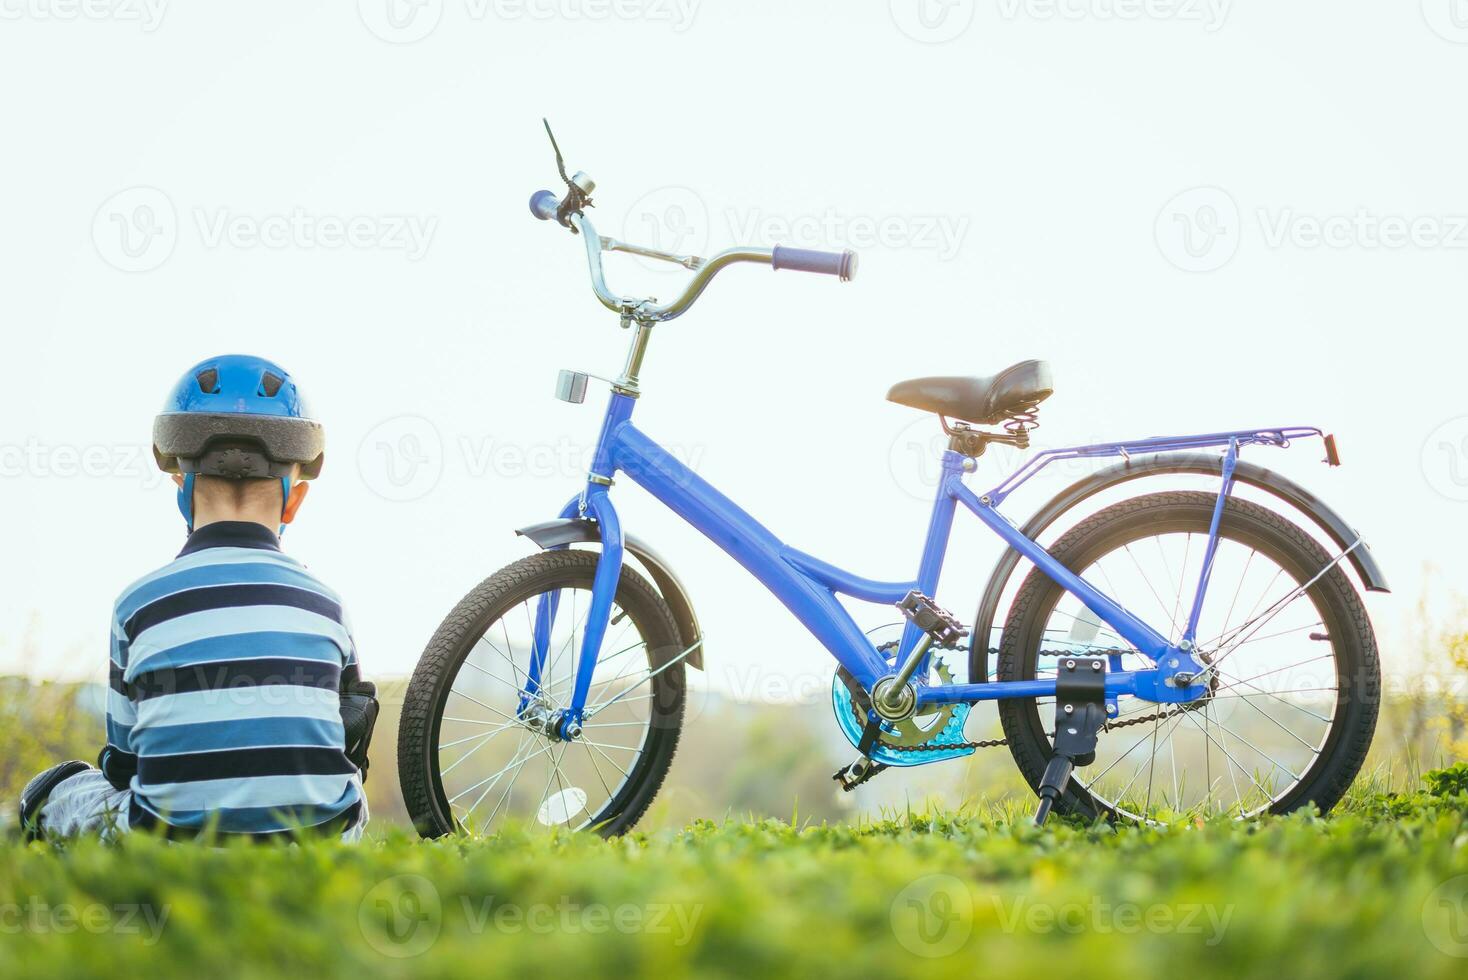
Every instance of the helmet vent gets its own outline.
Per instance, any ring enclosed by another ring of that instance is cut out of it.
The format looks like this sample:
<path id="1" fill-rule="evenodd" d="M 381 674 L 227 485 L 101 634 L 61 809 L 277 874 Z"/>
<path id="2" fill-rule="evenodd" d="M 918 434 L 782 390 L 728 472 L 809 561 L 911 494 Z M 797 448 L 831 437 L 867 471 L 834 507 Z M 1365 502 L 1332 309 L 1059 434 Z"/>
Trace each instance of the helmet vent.
<path id="1" fill-rule="evenodd" d="M 263 376 L 259 391 L 265 397 L 271 398 L 275 397 L 284 382 L 284 378 L 266 370 Z"/>
<path id="2" fill-rule="evenodd" d="M 213 368 L 208 368 L 196 374 L 196 381 L 204 394 L 216 394 L 219 392 L 218 381 L 218 371 Z"/>

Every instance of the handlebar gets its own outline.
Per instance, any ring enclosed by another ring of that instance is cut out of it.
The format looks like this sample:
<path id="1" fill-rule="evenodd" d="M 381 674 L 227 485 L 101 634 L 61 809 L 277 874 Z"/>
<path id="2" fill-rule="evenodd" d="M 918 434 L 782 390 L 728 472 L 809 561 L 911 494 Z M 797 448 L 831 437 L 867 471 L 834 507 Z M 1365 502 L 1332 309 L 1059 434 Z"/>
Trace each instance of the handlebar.
<path id="1" fill-rule="evenodd" d="M 725 267 L 742 262 L 766 264 L 775 270 L 785 269 L 838 276 L 839 281 L 850 281 L 857 271 L 857 256 L 853 251 L 832 252 L 777 246 L 773 248 L 738 247 L 722 251 L 706 259 L 695 256 L 678 255 L 599 236 L 583 211 L 573 211 L 550 190 L 542 190 L 533 194 L 529 202 L 531 213 L 540 220 L 557 220 L 581 235 L 584 239 L 593 289 L 602 305 L 627 317 L 649 321 L 666 321 L 682 315 L 701 294 L 715 275 Z M 679 264 L 695 272 L 682 294 L 667 304 L 656 304 L 652 298 L 640 299 L 618 296 L 607 287 L 602 267 L 602 251 L 620 251 Z"/>
<path id="2" fill-rule="evenodd" d="M 832 252 L 784 247 L 776 245 L 772 254 L 772 265 L 775 270 L 786 269 L 839 276 L 840 281 L 849 281 L 854 277 L 857 266 L 857 255 L 852 251 Z"/>
<path id="3" fill-rule="evenodd" d="M 550 220 L 556 218 L 559 202 L 556 195 L 551 190 L 541 190 L 532 195 L 530 202 L 530 210 L 535 217 L 541 220 Z"/>

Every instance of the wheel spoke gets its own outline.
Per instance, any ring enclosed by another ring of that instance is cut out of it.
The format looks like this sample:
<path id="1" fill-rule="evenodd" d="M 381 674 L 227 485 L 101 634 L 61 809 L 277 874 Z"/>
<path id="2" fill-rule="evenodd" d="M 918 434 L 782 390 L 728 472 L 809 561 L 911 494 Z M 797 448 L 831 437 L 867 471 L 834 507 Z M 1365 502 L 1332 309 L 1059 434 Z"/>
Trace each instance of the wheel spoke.
<path id="1" fill-rule="evenodd" d="M 1296 688 L 1269 693 L 1277 695 L 1282 695 L 1296 693 L 1338 693 L 1339 689 L 1334 687 L 1306 687 L 1304 688 Z M 1237 693 L 1215 693 L 1207 699 L 1213 701 L 1228 699 L 1243 699 L 1250 696 L 1245 694 Z M 1292 702 L 1283 702 L 1292 707 L 1300 707 Z M 1316 714 L 1317 719 L 1324 721 L 1330 720 Z M 1232 690 L 1228 687 L 1222 687 L 1221 691 Z"/>
<path id="2" fill-rule="evenodd" d="M 1171 618 L 1176 630 L 1185 585 L 1187 578 L 1187 569 L 1191 546 L 1192 533 L 1188 533 L 1186 537 L 1183 557 L 1180 572 L 1177 578 L 1178 585 Z M 1154 538 L 1157 542 L 1161 551 L 1161 537 Z"/>
<path id="3" fill-rule="evenodd" d="M 440 751 L 446 748 L 450 748 L 473 740 L 482 737 L 482 733 L 457 739 L 451 742 L 444 743 L 440 743 L 438 747 Z M 500 723 L 490 735 L 497 734 L 502 731 L 518 727 L 509 723 Z"/>
<path id="4" fill-rule="evenodd" d="M 1108 773 L 1120 762 L 1139 746 L 1147 741 L 1151 736 L 1151 732 L 1144 735 L 1134 743 L 1105 769 L 1089 780 L 1093 783 L 1096 783 Z"/>
<path id="5" fill-rule="evenodd" d="M 484 746 L 504 729 L 499 729 L 477 736 L 480 742 L 465 752 L 454 762 L 441 770 L 441 776 L 451 772 L 477 751 Z"/>
<path id="6" fill-rule="evenodd" d="M 586 739 L 578 739 L 576 744 L 582 744 L 598 748 L 607 749 L 612 749 L 640 753 L 641 749 L 637 748 L 620 745 L 613 743 L 594 742 Z"/>
<path id="7" fill-rule="evenodd" d="M 509 682 L 490 671 L 476 664 L 470 659 L 466 658 L 464 662 L 466 666 L 470 667 L 513 690 L 517 696 L 530 697 L 529 692 L 517 684 Z"/>
<path id="8" fill-rule="evenodd" d="M 1311 752 L 1312 756 L 1318 755 L 1318 748 L 1312 745 L 1292 730 L 1286 727 L 1276 719 L 1261 708 L 1249 697 L 1240 695 L 1243 701 L 1261 714 L 1276 727 L 1290 736 Z M 1312 717 L 1318 718 L 1322 716 L 1312 714 Z M 1289 705 L 1289 702 L 1278 699 Z"/>
<path id="9" fill-rule="evenodd" d="M 1285 699 L 1274 693 L 1247 682 L 1235 682 L 1235 684 L 1226 685 L 1220 689 L 1224 690 L 1235 691 L 1234 696 L 1241 697 L 1246 701 L 1250 699 L 1241 692 L 1234 690 L 1238 684 L 1242 684 L 1263 695 L 1295 708 L 1329 725 L 1333 719 L 1316 714 L 1301 706 Z"/>
<path id="10" fill-rule="evenodd" d="M 507 765 L 493 774 L 467 787 L 456 795 L 450 798 L 448 802 L 453 803 L 478 787 L 497 778 L 517 765 L 521 765 L 525 762 L 549 750 L 549 744 L 522 758 L 515 758 Z"/>
<path id="11" fill-rule="evenodd" d="M 1257 554 L 1257 548 L 1251 548 L 1248 556 L 1240 573 L 1239 581 L 1234 592 L 1227 612 L 1223 620 L 1223 625 L 1226 631 L 1230 623 L 1250 567 Z"/>
<path id="12" fill-rule="evenodd" d="M 606 754 L 598 745 L 591 743 L 584 743 L 589 745 L 597 755 L 622 774 L 624 778 L 630 778 L 630 774 L 629 770 L 624 769 Z"/>
<path id="13" fill-rule="evenodd" d="M 1229 649 L 1216 658 L 1214 662 L 1215 666 L 1237 650 L 1244 641 L 1232 642 L 1242 631 L 1252 626 L 1250 631 L 1245 637 L 1245 641 L 1300 597 L 1305 596 L 1310 588 L 1352 552 L 1359 543 L 1359 538 L 1356 543 L 1346 549 L 1329 561 L 1306 582 L 1297 586 L 1293 591 L 1270 607 L 1256 619 L 1251 619 L 1231 635 L 1223 642 L 1232 644 Z"/>
<path id="14" fill-rule="evenodd" d="M 1266 676 L 1270 676 L 1286 670 L 1327 659 L 1334 660 L 1334 653 L 1317 656 L 1292 664 L 1272 669 L 1252 676 L 1243 680 L 1233 680 L 1233 684 L 1246 683 Z M 1220 677 L 1230 677 L 1226 673 L 1220 672 Z"/>
<path id="15" fill-rule="evenodd" d="M 557 752 L 554 748 L 549 754 L 549 773 L 541 795 L 534 812 L 537 820 L 539 820 L 539 813 L 544 808 L 551 785 L 559 783 L 560 757 L 564 755 L 566 743 L 562 743 L 562 747 Z"/>
<path id="16" fill-rule="evenodd" d="M 1221 731 L 1232 736 L 1237 740 L 1254 751 L 1257 755 L 1271 763 L 1271 765 L 1287 773 L 1297 782 L 1302 778 L 1287 766 L 1258 748 L 1238 733 L 1227 727 L 1220 721 L 1214 722 Z M 1185 716 L 1192 712 L 1184 712 Z"/>
<path id="17" fill-rule="evenodd" d="M 511 797 L 514 786 L 519 775 L 524 769 L 524 764 L 536 755 L 549 750 L 547 747 L 521 760 L 505 789 L 486 820 L 486 826 L 491 825 L 499 812 L 501 807 L 505 805 Z M 491 785 L 475 802 L 474 807 L 484 798 L 493 787 Z M 473 806 L 469 811 L 472 815 Z"/>
<path id="18" fill-rule="evenodd" d="M 1244 809 L 1244 802 L 1242 793 L 1238 785 L 1234 770 L 1226 761 L 1225 769 L 1228 774 L 1235 793 L 1236 803 L 1241 813 Z M 1219 745 L 1220 751 L 1226 752 L 1227 745 L 1225 736 L 1221 732 Z M 1206 729 L 1210 710 L 1213 706 L 1205 703 L 1204 709 L 1205 715 L 1205 735 L 1207 735 Z"/>
<path id="19" fill-rule="evenodd" d="M 456 689 L 451 688 L 450 693 L 458 696 L 488 710 L 513 723 L 518 723 L 519 720 L 508 714 Z"/>
<path id="20" fill-rule="evenodd" d="M 1158 727 L 1161 721 L 1160 716 L 1153 718 L 1152 733 L 1152 750 L 1149 756 L 1148 767 L 1148 777 L 1146 795 L 1143 810 L 1144 815 L 1150 812 L 1152 793 L 1154 782 Z M 1119 801 L 1124 799 L 1130 785 L 1117 794 Z"/>
<path id="21" fill-rule="evenodd" d="M 1124 545 L 1124 549 L 1136 567 L 1137 571 L 1164 615 L 1168 616 L 1172 631 L 1172 635 L 1177 635 L 1179 632 L 1176 621 L 1169 612 L 1166 603 L 1153 585 L 1150 579 L 1143 570 L 1140 563 L 1131 550 L 1130 545 Z"/>
<path id="22" fill-rule="evenodd" d="M 1228 759 L 1236 765 L 1265 795 L 1266 799 L 1271 801 L 1275 798 L 1273 792 L 1258 781 L 1258 779 L 1248 770 L 1235 760 L 1231 753 L 1226 750 L 1221 743 L 1215 742 Z M 1183 716 L 1188 718 L 1191 723 L 1197 726 L 1197 722 L 1191 718 L 1191 712 L 1182 712 Z M 1228 733 L 1229 731 L 1225 726 L 1215 721 L 1215 725 L 1223 732 Z M 1203 732 L 1205 738 L 1211 738 L 1211 736 L 1207 731 L 1200 728 Z M 1290 772 L 1286 768 L 1285 772 Z M 1235 735 L 1236 739 L 1239 736 Z M 1256 753 L 1259 750 L 1255 749 Z"/>
<path id="23" fill-rule="evenodd" d="M 584 755 L 590 762 L 605 793 L 608 800 L 611 800 L 615 794 L 613 790 L 608 784 L 600 765 L 594 752 L 588 752 Z"/>
<path id="24" fill-rule="evenodd" d="M 588 709 L 586 714 L 588 718 L 618 702 L 622 701 L 628 693 L 659 675 L 688 656 L 702 645 L 703 640 L 699 639 L 677 655 L 655 669 L 650 670 L 647 674 L 637 679 L 634 683 L 617 695 L 608 700 Z"/>

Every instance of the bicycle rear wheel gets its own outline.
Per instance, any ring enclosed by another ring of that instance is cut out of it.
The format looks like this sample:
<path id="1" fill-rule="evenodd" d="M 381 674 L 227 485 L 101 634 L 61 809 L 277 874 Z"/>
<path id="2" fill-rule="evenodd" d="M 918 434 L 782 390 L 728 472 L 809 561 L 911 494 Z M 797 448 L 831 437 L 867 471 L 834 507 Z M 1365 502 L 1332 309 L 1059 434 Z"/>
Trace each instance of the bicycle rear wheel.
<path id="1" fill-rule="evenodd" d="M 511 820 L 531 829 L 589 829 L 608 837 L 625 832 L 644 814 L 665 778 L 679 739 L 685 700 L 683 653 L 674 616 L 653 587 L 633 569 L 624 568 L 588 696 L 581 734 L 570 741 L 548 736 L 520 706 L 526 698 L 552 713 L 567 706 L 577 670 L 598 553 L 569 550 L 537 553 L 498 571 L 468 594 L 444 620 L 420 659 L 406 693 L 398 744 L 401 789 L 415 825 L 423 836 L 434 837 L 457 831 L 475 835 L 492 833 Z M 536 697 L 528 698 L 528 674 L 538 599 L 559 592 L 558 609 Z"/>
<path id="2" fill-rule="evenodd" d="M 1312 803 L 1325 812 L 1338 802 L 1360 769 L 1374 732 L 1380 696 L 1380 675 L 1375 636 L 1360 597 L 1342 570 L 1315 540 L 1280 514 L 1237 497 L 1225 506 L 1216 561 L 1199 625 L 1197 654 L 1207 665 L 1210 694 L 1186 708 L 1124 697 L 1102 736 L 1094 764 L 1076 770 L 1056 809 L 1066 812 L 1162 821 L 1202 814 L 1284 813 Z M 1064 564 L 1177 642 L 1187 622 L 1217 497 L 1197 492 L 1168 492 L 1139 497 L 1104 509 L 1062 536 L 1049 551 Z M 1021 585 L 1004 628 L 997 671 L 1002 681 L 1054 677 L 1057 656 L 1115 654 L 1123 670 L 1155 665 L 1037 569 Z M 1037 786 L 1052 750 L 1053 698 L 1001 701 L 999 712 L 1013 757 L 1032 787 Z"/>

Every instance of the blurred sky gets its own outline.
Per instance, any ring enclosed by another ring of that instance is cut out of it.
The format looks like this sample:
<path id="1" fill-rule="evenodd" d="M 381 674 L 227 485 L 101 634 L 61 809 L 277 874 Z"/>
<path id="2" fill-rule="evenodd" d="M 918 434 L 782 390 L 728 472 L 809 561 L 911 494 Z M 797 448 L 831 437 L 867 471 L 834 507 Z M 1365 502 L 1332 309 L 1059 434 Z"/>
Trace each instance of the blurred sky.
<path id="1" fill-rule="evenodd" d="M 909 577 L 923 536 L 933 421 L 882 399 L 892 381 L 927 373 L 989 373 L 1026 356 L 1051 360 L 1059 391 L 1043 408 L 1040 445 L 1262 425 L 1317 424 L 1338 432 L 1347 466 L 1328 471 L 1316 443 L 1249 456 L 1305 482 L 1362 529 L 1398 590 L 1369 604 L 1395 666 L 1430 562 L 1439 596 L 1464 580 L 1468 477 L 1465 313 L 1468 14 L 1447 0 L 1385 4 L 1184 0 L 781 2 L 777 0 L 367 0 L 335 3 L 106 0 L 83 10 L 58 0 L 16 0 L 1 7 L 0 318 L 6 364 L 0 394 L 0 492 L 9 518 L 0 573 L 0 669 L 42 676 L 99 676 L 105 655 L 109 604 L 123 585 L 176 553 L 183 527 L 146 451 L 152 416 L 178 374 L 208 354 L 246 350 L 279 359 L 302 380 L 329 432 L 328 464 L 287 546 L 348 598 L 366 664 L 380 673 L 407 673 L 442 616 L 477 580 L 529 550 L 511 529 L 552 516 L 577 489 L 604 392 L 575 407 L 552 399 L 557 368 L 615 374 L 627 338 L 590 295 L 579 241 L 528 216 L 526 197 L 556 180 L 539 117 L 550 116 L 571 166 L 594 175 L 601 232 L 698 252 L 745 241 L 858 248 L 863 265 L 855 283 L 744 268 L 729 271 L 685 318 L 656 330 L 637 421 L 789 542 L 870 577 Z M 615 493 L 627 527 L 659 545 L 687 579 L 727 686 L 829 676 L 827 655 L 730 560 L 624 480 Z M 997 548 L 972 520 L 959 529 L 939 599 L 968 619 Z M 619 257 L 609 266 L 614 288 L 672 296 L 680 277 Z M 1078 474 L 1050 473 L 1014 517 Z"/>

